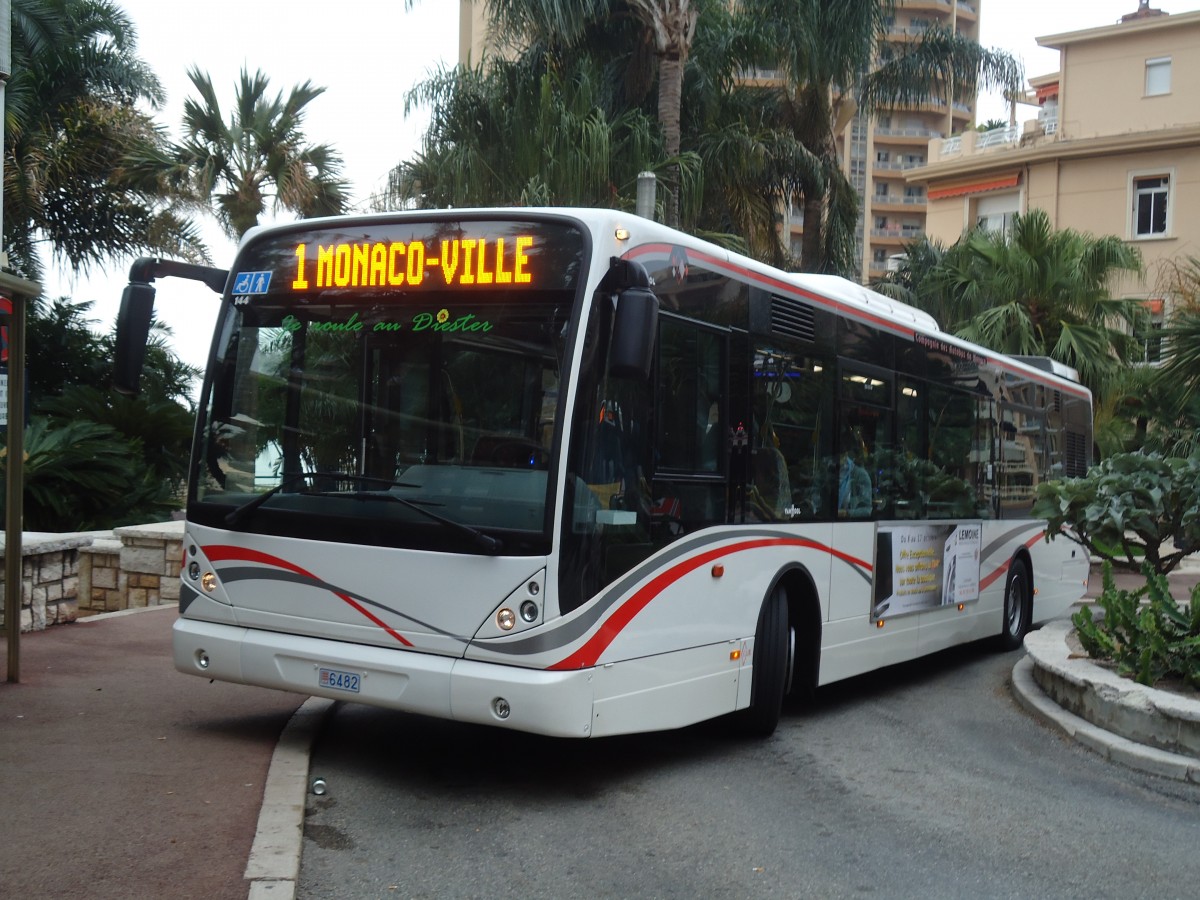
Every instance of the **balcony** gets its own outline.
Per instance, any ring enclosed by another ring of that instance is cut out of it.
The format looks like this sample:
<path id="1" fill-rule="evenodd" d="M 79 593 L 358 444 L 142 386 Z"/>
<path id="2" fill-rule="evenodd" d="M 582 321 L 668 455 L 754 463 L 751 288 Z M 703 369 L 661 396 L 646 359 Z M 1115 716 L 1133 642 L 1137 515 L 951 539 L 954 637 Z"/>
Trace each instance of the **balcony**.
<path id="1" fill-rule="evenodd" d="M 952 156 L 965 155 L 997 148 L 1018 146 L 1021 136 L 1021 129 L 1015 125 L 1010 125 L 980 133 L 972 131 L 943 140 L 939 148 L 930 147 L 930 156 L 934 159 L 942 159 Z"/>
<path id="2" fill-rule="evenodd" d="M 910 210 L 914 208 L 925 208 L 927 204 L 927 197 L 924 193 L 917 195 L 903 195 L 890 192 L 886 194 L 871 194 L 872 209 L 877 209 L 886 206 L 906 207 Z"/>
<path id="3" fill-rule="evenodd" d="M 876 160 L 872 165 L 873 170 L 894 171 L 904 171 L 926 165 L 924 157 L 911 160 L 890 160 L 882 161 Z"/>
<path id="4" fill-rule="evenodd" d="M 976 141 L 977 148 L 984 149 L 995 146 L 1000 146 L 1015 143 L 1019 137 L 1019 130 L 1015 124 L 1005 127 L 993 129 L 980 134 Z"/>
<path id="5" fill-rule="evenodd" d="M 874 239 L 881 239 L 887 241 L 913 241 L 919 239 L 924 233 L 923 226 L 913 225 L 901 225 L 881 228 L 872 228 L 869 235 Z"/>
<path id="6" fill-rule="evenodd" d="M 906 127 L 890 127 L 876 126 L 874 133 L 876 137 L 897 138 L 914 138 L 928 140 L 942 138 L 942 132 L 924 126 Z"/>

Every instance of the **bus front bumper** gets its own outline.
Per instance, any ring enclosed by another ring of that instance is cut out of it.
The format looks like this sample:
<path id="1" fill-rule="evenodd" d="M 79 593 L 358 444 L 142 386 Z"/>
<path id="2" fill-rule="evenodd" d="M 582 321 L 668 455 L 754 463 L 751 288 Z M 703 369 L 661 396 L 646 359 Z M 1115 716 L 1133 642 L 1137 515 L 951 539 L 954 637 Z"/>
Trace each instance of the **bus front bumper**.
<path id="1" fill-rule="evenodd" d="M 385 707 L 445 719 L 489 725 L 557 737 L 591 737 L 593 701 L 593 670 L 556 672 L 536 670 L 253 629 L 180 617 L 173 627 L 174 667 L 185 674 Z"/>

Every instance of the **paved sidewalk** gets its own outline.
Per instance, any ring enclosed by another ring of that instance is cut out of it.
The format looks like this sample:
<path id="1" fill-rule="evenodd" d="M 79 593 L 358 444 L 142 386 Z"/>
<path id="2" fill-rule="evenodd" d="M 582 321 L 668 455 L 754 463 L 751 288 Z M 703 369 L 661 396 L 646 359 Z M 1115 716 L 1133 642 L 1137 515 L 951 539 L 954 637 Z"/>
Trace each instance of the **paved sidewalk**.
<path id="1" fill-rule="evenodd" d="M 250 884 L 244 877 L 259 820 L 266 778 L 279 737 L 303 698 L 298 695 L 199 679 L 176 672 L 171 662 L 170 630 L 178 612 L 173 606 L 97 617 L 20 636 L 21 683 L 0 685 L 0 895 L 25 900 L 79 896 L 102 898 L 246 898 Z M 0 645 L 0 678 L 7 672 L 6 647 Z"/>

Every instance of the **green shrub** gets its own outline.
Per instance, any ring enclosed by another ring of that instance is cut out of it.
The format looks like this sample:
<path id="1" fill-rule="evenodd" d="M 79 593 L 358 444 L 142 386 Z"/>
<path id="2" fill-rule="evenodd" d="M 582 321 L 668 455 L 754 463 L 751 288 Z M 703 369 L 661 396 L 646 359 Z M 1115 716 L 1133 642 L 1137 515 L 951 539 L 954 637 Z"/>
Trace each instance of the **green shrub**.
<path id="1" fill-rule="evenodd" d="M 1134 572 L 1147 563 L 1156 574 L 1166 575 L 1186 556 L 1200 550 L 1200 456 L 1166 458 L 1154 453 L 1117 453 L 1090 468 L 1084 477 L 1041 483 L 1032 515 L 1047 520 L 1048 540 L 1060 534 L 1084 546 L 1092 555 Z"/>
<path id="2" fill-rule="evenodd" d="M 169 518 L 172 508 L 169 483 L 148 470 L 141 460 L 143 454 L 138 442 L 125 439 L 111 427 L 88 421 L 66 421 L 35 417 L 29 423 L 24 434 L 23 497 L 24 530 L 54 532 L 86 531 Z M 0 477 L 4 477 L 8 461 L 7 448 L 0 448 Z M 0 479 L 0 498 L 5 492 L 6 483 Z"/>
<path id="3" fill-rule="evenodd" d="M 1195 689 L 1200 690 L 1200 584 L 1193 588 L 1189 608 L 1182 608 L 1170 593 L 1167 578 L 1144 564 L 1145 585 L 1132 591 L 1117 588 L 1112 577 L 1112 564 L 1106 560 L 1103 567 L 1103 589 L 1097 601 L 1105 613 L 1102 619 L 1094 619 L 1090 607 L 1084 607 L 1072 617 L 1081 644 L 1090 657 L 1114 661 L 1120 674 L 1151 687 L 1166 677 L 1178 677 Z"/>

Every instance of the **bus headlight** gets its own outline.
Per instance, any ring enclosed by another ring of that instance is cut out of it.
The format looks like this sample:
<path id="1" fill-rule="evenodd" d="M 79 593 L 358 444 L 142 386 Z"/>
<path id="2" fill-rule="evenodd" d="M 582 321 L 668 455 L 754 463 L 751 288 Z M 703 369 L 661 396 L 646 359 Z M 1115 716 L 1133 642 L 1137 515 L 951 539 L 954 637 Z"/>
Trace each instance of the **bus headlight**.
<path id="1" fill-rule="evenodd" d="M 214 592 L 217 582 L 215 574 L 211 572 L 205 572 L 201 580 L 202 587 L 207 592 Z"/>
<path id="2" fill-rule="evenodd" d="M 526 600 L 521 604 L 520 611 L 521 618 L 527 623 L 533 623 L 537 619 L 539 612 L 537 604 L 531 600 Z"/>
<path id="3" fill-rule="evenodd" d="M 504 631 L 509 631 L 516 625 L 516 615 L 509 607 L 503 607 L 496 613 L 496 623 L 499 628 Z"/>

